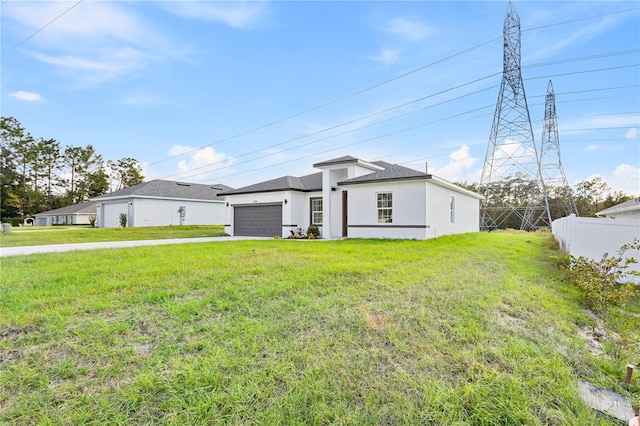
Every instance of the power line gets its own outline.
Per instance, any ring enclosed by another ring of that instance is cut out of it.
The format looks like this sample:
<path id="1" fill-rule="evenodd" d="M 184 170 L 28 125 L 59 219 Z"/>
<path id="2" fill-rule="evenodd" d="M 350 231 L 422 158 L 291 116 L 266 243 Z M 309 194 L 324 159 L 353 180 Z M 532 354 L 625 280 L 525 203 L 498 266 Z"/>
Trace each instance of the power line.
<path id="1" fill-rule="evenodd" d="M 26 42 L 45 29 L 66 14 L 81 3 L 84 0 L 79 0 L 74 4 L 59 15 L 37 30 L 29 36 L 24 39 L 17 44 L 10 48 L 6 51 L 2 53 L 2 57 L 3 57 Z"/>

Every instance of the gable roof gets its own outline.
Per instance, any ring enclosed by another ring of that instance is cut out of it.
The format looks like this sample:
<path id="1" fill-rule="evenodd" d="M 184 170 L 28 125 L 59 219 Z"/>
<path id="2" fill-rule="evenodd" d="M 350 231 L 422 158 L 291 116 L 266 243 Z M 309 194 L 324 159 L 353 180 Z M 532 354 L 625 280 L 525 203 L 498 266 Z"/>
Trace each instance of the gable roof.
<path id="1" fill-rule="evenodd" d="M 231 189 L 220 193 L 220 195 L 228 195 L 252 193 L 284 191 L 290 190 L 290 191 L 313 192 L 322 190 L 322 172 L 318 172 L 313 174 L 307 175 L 300 177 L 288 176 L 284 176 L 259 183 L 236 189 Z"/>
<path id="2" fill-rule="evenodd" d="M 597 216 L 624 212 L 640 210 L 640 197 L 636 197 L 636 198 L 629 200 L 614 206 L 608 208 L 603 210 L 596 213 Z"/>
<path id="3" fill-rule="evenodd" d="M 370 183 L 386 181 L 408 180 L 425 179 L 431 179 L 431 175 L 420 171 L 382 161 L 374 161 L 372 163 L 383 168 L 382 170 L 338 182 L 338 185 L 346 185 Z"/>
<path id="4" fill-rule="evenodd" d="M 204 200 L 219 200 L 218 195 L 222 192 L 231 189 L 230 187 L 222 184 L 211 185 L 171 181 L 165 180 L 153 180 L 147 182 L 95 197 L 90 200 L 94 201 L 98 201 L 110 199 L 140 197 Z"/>
<path id="5" fill-rule="evenodd" d="M 95 202 L 88 201 L 85 202 L 60 208 L 52 210 L 39 213 L 34 215 L 35 217 L 42 216 L 60 216 L 69 215 L 84 214 L 95 215 L 97 211 Z"/>

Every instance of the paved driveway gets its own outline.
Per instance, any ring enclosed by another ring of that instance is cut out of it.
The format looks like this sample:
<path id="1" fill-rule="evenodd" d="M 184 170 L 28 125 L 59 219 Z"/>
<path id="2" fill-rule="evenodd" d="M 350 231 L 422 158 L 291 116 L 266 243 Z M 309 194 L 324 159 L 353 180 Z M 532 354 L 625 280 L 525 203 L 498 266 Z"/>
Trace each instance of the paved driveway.
<path id="1" fill-rule="evenodd" d="M 192 243 L 215 242 L 246 240 L 268 240 L 273 238 L 249 237 L 204 237 L 200 238 L 184 238 L 153 240 L 120 241 L 110 242 L 98 242 L 70 244 L 43 245 L 37 246 L 9 247 L 0 247 L 0 257 L 35 254 L 41 253 L 64 252 L 78 250 L 88 250 L 106 248 L 120 248 L 142 246 L 148 246 L 178 244 Z"/>

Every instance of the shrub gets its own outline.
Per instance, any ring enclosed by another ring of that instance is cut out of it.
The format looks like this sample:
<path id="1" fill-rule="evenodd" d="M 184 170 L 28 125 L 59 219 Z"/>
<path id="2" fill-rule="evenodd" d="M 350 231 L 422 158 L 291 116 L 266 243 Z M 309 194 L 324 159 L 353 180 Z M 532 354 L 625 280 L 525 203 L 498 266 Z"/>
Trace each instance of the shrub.
<path id="1" fill-rule="evenodd" d="M 88 219 L 91 227 L 95 227 L 96 226 L 96 222 L 97 218 L 95 215 L 90 215 Z"/>
<path id="2" fill-rule="evenodd" d="M 119 222 L 121 227 L 124 228 L 127 226 L 127 214 L 125 213 L 120 213 L 119 218 Z"/>
<path id="3" fill-rule="evenodd" d="M 307 231 L 307 235 L 309 239 L 313 239 L 321 237 L 320 236 L 320 232 L 318 226 L 314 224 L 312 224 L 308 227 Z"/>
<path id="4" fill-rule="evenodd" d="M 599 261 L 579 257 L 569 256 L 568 265 L 568 273 L 571 280 L 582 292 L 586 305 L 597 314 L 606 314 L 609 307 L 623 304 L 638 293 L 638 285 L 629 280 L 634 276 L 640 276 L 639 272 L 627 270 L 631 264 L 637 263 L 637 259 L 630 257 L 625 258 L 625 253 L 630 250 L 640 250 L 640 240 L 636 239 L 631 243 L 623 245 L 613 257 L 606 252 Z"/>

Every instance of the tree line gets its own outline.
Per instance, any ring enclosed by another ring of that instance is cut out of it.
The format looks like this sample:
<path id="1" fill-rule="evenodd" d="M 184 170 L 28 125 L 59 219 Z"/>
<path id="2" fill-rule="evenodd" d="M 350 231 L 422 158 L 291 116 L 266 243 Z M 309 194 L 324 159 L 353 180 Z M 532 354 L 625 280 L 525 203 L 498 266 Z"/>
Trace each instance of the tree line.
<path id="1" fill-rule="evenodd" d="M 584 217 L 595 217 L 597 212 L 629 200 L 634 197 L 621 191 L 615 191 L 600 177 L 594 177 L 577 183 L 571 188 L 567 188 L 550 185 L 545 185 L 551 218 L 553 220 L 566 216 L 566 200 L 568 191 L 574 200 L 579 216 Z M 508 178 L 494 184 L 492 189 L 501 199 L 506 201 L 515 208 L 524 210 L 528 203 L 533 183 L 517 177 Z M 520 218 L 514 215 L 500 227 L 520 229 Z M 483 190 L 478 183 L 471 183 L 463 182 L 458 185 L 477 193 L 483 194 Z"/>
<path id="2" fill-rule="evenodd" d="M 141 167 L 137 160 L 127 157 L 114 161 L 105 161 L 92 145 L 83 146 L 64 146 L 55 139 L 36 138 L 26 131 L 16 118 L 10 117 L 1 117 L 0 142 L 0 215 L 3 221 L 13 218 L 24 218 L 34 214 L 83 202 L 91 198 L 115 190 L 117 190 L 145 182 Z"/>

